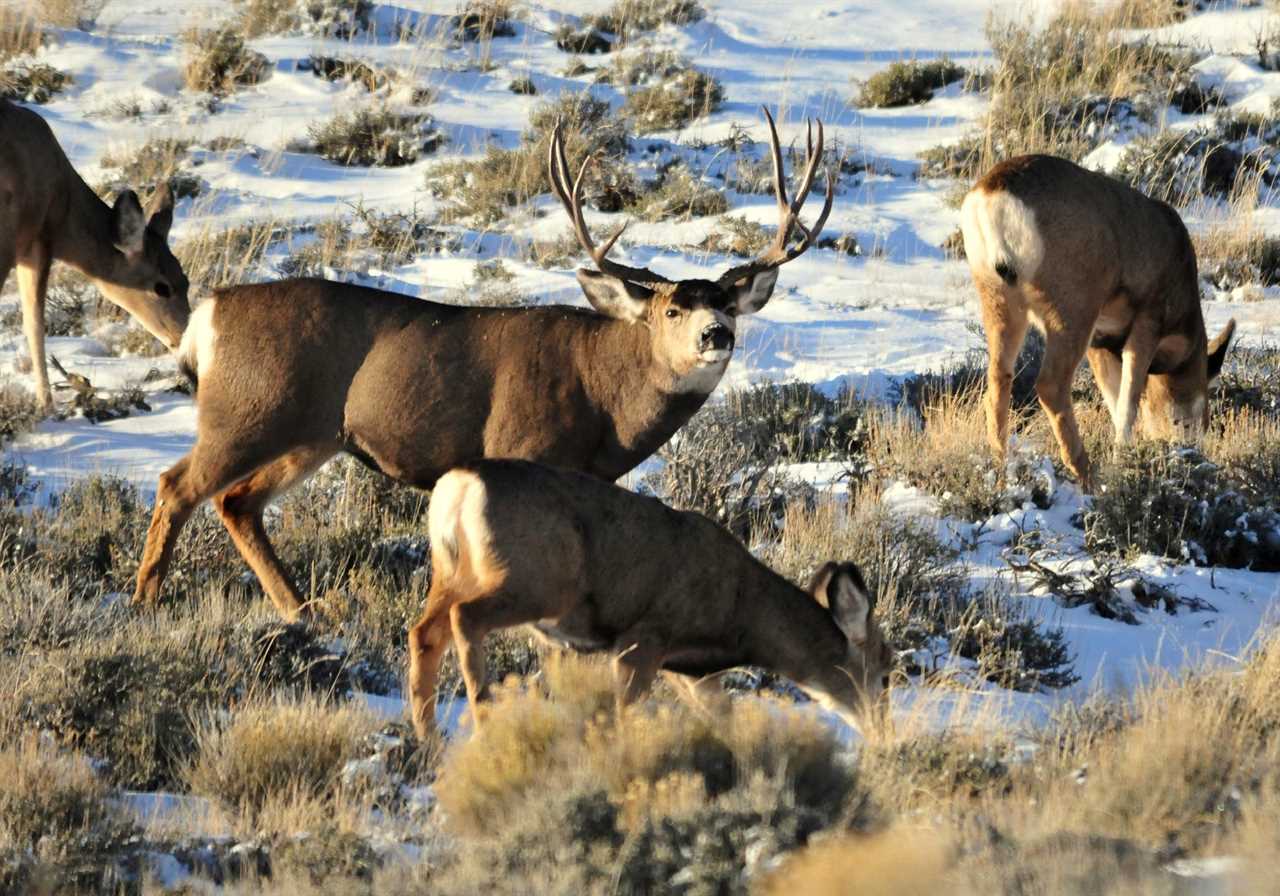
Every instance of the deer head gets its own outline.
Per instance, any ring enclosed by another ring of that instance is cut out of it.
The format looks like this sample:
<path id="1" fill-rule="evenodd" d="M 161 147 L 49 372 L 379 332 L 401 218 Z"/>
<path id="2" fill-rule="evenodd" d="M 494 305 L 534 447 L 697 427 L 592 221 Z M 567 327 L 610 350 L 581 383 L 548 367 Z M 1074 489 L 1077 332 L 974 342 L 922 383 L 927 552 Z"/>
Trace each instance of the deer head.
<path id="1" fill-rule="evenodd" d="M 173 218 L 174 199 L 167 184 L 157 189 L 146 214 L 133 190 L 126 190 L 119 195 L 111 211 L 111 241 L 115 251 L 105 272 L 96 281 L 106 297 L 132 315 L 150 332 L 172 349 L 177 347 L 189 317 L 188 280 L 166 243 Z"/>
<path id="2" fill-rule="evenodd" d="M 571 218 L 579 241 L 594 261 L 597 269 L 580 268 L 576 275 L 589 302 L 599 313 L 649 328 L 654 359 L 672 373 L 672 391 L 711 392 L 721 377 L 734 349 L 737 316 L 757 312 L 771 299 L 780 266 L 804 253 L 817 239 L 832 208 L 835 181 L 828 170 L 825 204 L 812 229 L 799 221 L 799 213 L 807 198 L 823 154 L 823 125 L 818 120 L 816 142 L 810 125 L 806 168 L 794 201 L 788 201 L 779 139 L 773 117 L 764 109 L 770 131 L 775 190 L 780 220 L 775 240 L 758 258 L 729 270 L 715 280 L 691 279 L 674 282 L 647 269 L 631 268 L 606 257 L 626 229 L 625 223 L 598 248 L 590 235 L 583 216 L 581 198 L 584 177 L 593 160 L 590 156 L 582 162 L 576 178 L 571 178 L 564 150 L 560 123 L 555 128 L 549 150 L 548 166 L 552 187 Z M 794 231 L 800 231 L 800 241 L 790 246 Z"/>

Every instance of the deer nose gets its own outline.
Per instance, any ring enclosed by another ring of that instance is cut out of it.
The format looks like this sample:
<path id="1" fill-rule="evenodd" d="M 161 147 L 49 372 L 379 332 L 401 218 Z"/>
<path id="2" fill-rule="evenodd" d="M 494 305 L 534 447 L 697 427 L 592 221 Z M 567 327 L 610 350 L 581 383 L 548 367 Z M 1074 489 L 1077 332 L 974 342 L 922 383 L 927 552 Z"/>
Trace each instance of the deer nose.
<path id="1" fill-rule="evenodd" d="M 732 349 L 734 345 L 734 335 L 729 328 L 718 322 L 708 325 L 700 334 L 700 351 Z"/>

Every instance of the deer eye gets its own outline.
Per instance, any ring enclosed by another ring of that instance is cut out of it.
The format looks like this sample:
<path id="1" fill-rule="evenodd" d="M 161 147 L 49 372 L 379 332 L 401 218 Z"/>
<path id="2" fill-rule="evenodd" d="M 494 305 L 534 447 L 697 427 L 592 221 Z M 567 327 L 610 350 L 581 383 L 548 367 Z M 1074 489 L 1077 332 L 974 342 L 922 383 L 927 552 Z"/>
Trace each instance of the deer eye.
<path id="1" fill-rule="evenodd" d="M 669 319 L 674 319 L 680 316 L 679 310 L 675 308 L 668 308 L 665 312 L 665 316 Z"/>
<path id="2" fill-rule="evenodd" d="M 161 282 L 157 282 L 153 288 L 156 295 L 166 299 L 171 297 L 172 293 L 171 288 L 165 283 Z"/>

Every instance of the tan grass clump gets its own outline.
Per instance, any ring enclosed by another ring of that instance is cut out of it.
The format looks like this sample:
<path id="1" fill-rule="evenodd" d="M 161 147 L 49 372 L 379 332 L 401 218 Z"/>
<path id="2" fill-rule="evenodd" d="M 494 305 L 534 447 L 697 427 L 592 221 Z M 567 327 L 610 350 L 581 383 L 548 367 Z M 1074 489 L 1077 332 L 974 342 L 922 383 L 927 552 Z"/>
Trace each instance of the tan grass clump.
<path id="1" fill-rule="evenodd" d="M 257 84 L 266 78 L 270 71 L 270 64 L 264 55 L 248 48 L 242 33 L 234 25 L 215 30 L 192 29 L 184 33 L 183 40 L 186 46 L 188 59 L 184 72 L 184 80 L 189 89 L 213 94 L 217 96 L 229 94 L 242 87 Z"/>
<path id="2" fill-rule="evenodd" d="M 185 777 L 193 792 L 204 795 L 247 817 L 256 817 L 270 802 L 303 796 L 318 797 L 336 789 L 344 763 L 354 756 L 359 739 L 375 729 L 376 721 L 361 707 L 311 698 L 297 701 L 273 701 L 242 706 L 227 720 L 212 719 L 203 723 L 198 734 L 199 750 Z"/>

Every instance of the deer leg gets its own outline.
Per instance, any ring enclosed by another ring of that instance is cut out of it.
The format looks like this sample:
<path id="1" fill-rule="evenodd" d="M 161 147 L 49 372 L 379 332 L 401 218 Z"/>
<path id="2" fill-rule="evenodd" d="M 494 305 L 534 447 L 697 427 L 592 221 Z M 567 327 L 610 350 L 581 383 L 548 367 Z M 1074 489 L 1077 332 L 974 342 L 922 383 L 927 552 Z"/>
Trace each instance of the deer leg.
<path id="1" fill-rule="evenodd" d="M 1115 417 L 1116 439 L 1118 444 L 1127 446 L 1132 440 L 1132 431 L 1137 418 L 1140 400 L 1145 389 L 1148 373 L 1158 345 L 1157 327 L 1154 322 L 1145 317 L 1139 317 L 1134 321 L 1122 351 L 1120 383 Z"/>
<path id="2" fill-rule="evenodd" d="M 648 691 L 661 668 L 663 652 L 656 644 L 642 637 L 624 635 L 619 639 L 620 643 L 629 645 L 616 656 L 613 666 L 619 713 L 625 707 L 635 702 Z"/>
<path id="3" fill-rule="evenodd" d="M 1074 374 L 1084 355 L 1089 335 L 1088 328 L 1046 328 L 1046 347 L 1044 361 L 1035 387 L 1041 405 L 1049 419 L 1065 465 L 1077 478 L 1086 492 L 1091 491 L 1093 486 L 1088 456 L 1079 432 L 1071 401 L 1071 384 Z"/>
<path id="4" fill-rule="evenodd" d="M 1090 347 L 1086 352 L 1095 380 L 1103 397 L 1114 426 L 1118 428 L 1117 401 L 1119 395 L 1121 374 L 1121 361 L 1115 354 L 1106 349 Z"/>
<path id="5" fill-rule="evenodd" d="M 451 626 L 449 599 L 444 590 L 433 587 L 428 596 L 426 609 L 409 634 L 409 683 L 413 725 L 420 740 L 426 741 L 435 730 L 436 694 L 440 664 L 451 640 Z"/>
<path id="6" fill-rule="evenodd" d="M 153 605 L 159 600 L 160 590 L 167 572 L 180 531 L 196 507 L 273 458 L 257 456 L 250 452 L 233 453 L 199 444 L 195 449 L 159 477 L 155 505 L 139 569 L 133 604 L 138 605 Z"/>
<path id="7" fill-rule="evenodd" d="M 995 456 L 1002 461 L 1007 454 L 1012 383 L 1016 360 L 1024 342 L 1028 325 L 1027 311 L 1021 297 L 997 287 L 988 285 L 980 287 L 980 294 L 984 329 L 988 344 L 989 359 L 985 405 L 989 444 Z"/>
<path id="8" fill-rule="evenodd" d="M 53 410 L 53 400 L 48 378 L 45 353 L 45 324 L 46 294 L 51 261 L 51 257 L 43 245 L 36 243 L 26 257 L 19 260 L 17 271 L 22 311 L 23 327 L 30 355 L 37 400 L 40 411 L 46 415 Z"/>
<path id="9" fill-rule="evenodd" d="M 491 632 L 533 621 L 538 617 L 522 604 L 519 596 L 507 591 L 499 590 L 485 596 L 451 606 L 449 614 L 459 664 L 466 687 L 474 725 L 477 731 L 481 724 L 479 705 L 488 698 L 487 667 L 483 646 L 484 637 Z"/>
<path id="10" fill-rule="evenodd" d="M 338 451 L 337 446 L 321 445 L 296 449 L 257 469 L 248 477 L 238 481 L 215 498 L 215 506 L 222 521 L 242 557 L 257 576 L 266 593 L 282 617 L 291 622 L 306 612 L 306 606 L 268 539 L 263 520 L 264 509 L 272 499 L 309 475 Z"/>
<path id="11" fill-rule="evenodd" d="M 693 676 L 675 673 L 666 673 L 668 678 L 677 687 L 677 692 L 694 711 L 703 716 L 713 718 L 722 714 L 728 705 L 727 696 L 721 684 L 721 675 L 717 674 L 706 676 Z"/>

